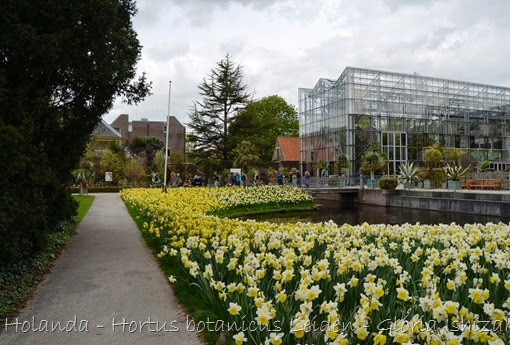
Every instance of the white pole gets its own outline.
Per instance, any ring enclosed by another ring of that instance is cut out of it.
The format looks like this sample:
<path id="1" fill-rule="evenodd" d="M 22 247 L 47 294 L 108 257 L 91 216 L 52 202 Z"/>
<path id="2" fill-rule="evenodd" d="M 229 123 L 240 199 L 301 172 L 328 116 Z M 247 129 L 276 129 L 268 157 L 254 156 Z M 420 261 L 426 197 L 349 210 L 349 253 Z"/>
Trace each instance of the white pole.
<path id="1" fill-rule="evenodd" d="M 166 132 L 166 136 L 165 155 L 164 174 L 164 178 L 163 191 L 166 192 L 167 182 L 167 176 L 168 156 L 169 135 L 170 115 L 170 107 L 171 87 L 171 81 L 169 81 L 169 87 L 168 108 L 167 121 Z"/>

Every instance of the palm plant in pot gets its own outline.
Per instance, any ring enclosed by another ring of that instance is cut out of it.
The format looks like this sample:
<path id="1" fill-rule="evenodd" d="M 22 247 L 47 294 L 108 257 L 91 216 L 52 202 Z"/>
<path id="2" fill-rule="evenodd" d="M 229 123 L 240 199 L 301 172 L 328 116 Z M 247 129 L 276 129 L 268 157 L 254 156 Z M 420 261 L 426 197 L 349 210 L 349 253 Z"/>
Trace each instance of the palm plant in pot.
<path id="1" fill-rule="evenodd" d="M 94 178 L 94 173 L 93 169 L 94 165 L 91 161 L 86 159 L 82 159 L 80 163 L 80 168 L 77 173 L 76 178 L 76 183 L 77 181 L 80 185 L 80 195 L 83 195 L 88 194 L 88 188 L 89 184 Z"/>
<path id="2" fill-rule="evenodd" d="M 402 164 L 400 164 L 400 171 L 399 176 L 400 180 L 404 182 L 404 188 L 409 189 L 414 187 L 419 175 L 417 167 L 415 167 L 413 163 L 406 162 Z"/>
<path id="3" fill-rule="evenodd" d="M 364 153 L 361 159 L 361 163 L 360 170 L 365 173 L 370 173 L 370 180 L 367 181 L 367 186 L 371 188 L 376 188 L 377 184 L 377 180 L 375 178 L 375 173 L 382 170 L 386 169 L 387 165 L 387 161 L 385 157 L 381 152 L 374 150 L 369 150 Z"/>

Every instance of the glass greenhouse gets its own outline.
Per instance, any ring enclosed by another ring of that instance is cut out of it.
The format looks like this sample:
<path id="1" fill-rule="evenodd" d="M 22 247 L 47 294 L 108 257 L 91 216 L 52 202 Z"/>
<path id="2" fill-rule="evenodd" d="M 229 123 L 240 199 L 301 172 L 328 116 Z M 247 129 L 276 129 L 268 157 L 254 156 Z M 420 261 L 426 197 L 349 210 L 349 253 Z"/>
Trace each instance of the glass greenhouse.
<path id="1" fill-rule="evenodd" d="M 311 171 L 314 163 L 322 161 L 328 164 L 330 173 L 334 170 L 334 164 L 339 154 L 346 154 L 349 161 L 348 177 L 359 174 L 360 159 L 365 150 L 375 142 L 386 153 L 388 160 L 387 174 L 392 175 L 398 172 L 399 164 L 407 161 L 423 164 L 424 149 L 437 144 L 449 147 L 461 148 L 469 152 L 462 163 L 474 166 L 481 161 L 488 160 L 492 170 L 503 170 L 510 166 L 510 88 L 501 87 L 422 76 L 417 74 L 406 74 L 347 67 L 337 80 L 320 79 L 313 89 L 299 88 L 300 155 L 301 169 Z"/>

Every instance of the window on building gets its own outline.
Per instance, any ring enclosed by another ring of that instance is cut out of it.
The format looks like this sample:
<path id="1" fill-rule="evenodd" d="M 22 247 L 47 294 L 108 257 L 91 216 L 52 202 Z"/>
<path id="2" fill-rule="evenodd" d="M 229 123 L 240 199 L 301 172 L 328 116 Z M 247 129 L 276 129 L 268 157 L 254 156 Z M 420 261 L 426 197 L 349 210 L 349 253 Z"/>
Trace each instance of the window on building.
<path id="1" fill-rule="evenodd" d="M 128 127 L 128 132 L 131 132 L 129 133 L 133 132 L 133 129 L 132 124 L 129 124 Z"/>
<path id="2" fill-rule="evenodd" d="M 388 169 L 387 174 L 393 175 L 398 173 L 400 164 L 404 163 L 408 160 L 407 153 L 407 134 L 402 132 L 382 132 L 382 148 L 383 152 L 387 154 L 388 160 Z"/>
<path id="3" fill-rule="evenodd" d="M 281 154 L 280 149 L 278 146 L 276 149 L 276 160 L 280 160 L 281 158 Z"/>
<path id="4" fill-rule="evenodd" d="M 167 131 L 167 127 L 165 124 L 163 127 L 163 133 L 166 133 Z"/>

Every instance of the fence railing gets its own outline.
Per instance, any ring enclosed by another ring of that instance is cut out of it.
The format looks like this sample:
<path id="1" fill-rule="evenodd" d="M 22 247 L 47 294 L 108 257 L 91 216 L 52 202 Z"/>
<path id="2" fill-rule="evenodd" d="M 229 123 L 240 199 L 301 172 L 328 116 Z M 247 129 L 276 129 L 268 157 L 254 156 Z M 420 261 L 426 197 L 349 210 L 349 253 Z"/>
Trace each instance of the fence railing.
<path id="1" fill-rule="evenodd" d="M 357 180 L 353 178 L 343 177 L 310 177 L 308 187 L 313 188 L 336 188 L 345 187 L 353 185 L 359 185 L 359 177 Z M 303 177 L 301 180 L 301 187 L 306 187 L 306 181 Z M 288 184 L 292 184 L 292 181 L 289 181 Z M 299 183 L 295 184 L 299 186 Z"/>
<path id="2" fill-rule="evenodd" d="M 311 177 L 309 180 L 309 188 L 338 188 L 352 186 L 360 186 L 360 179 L 358 175 L 357 177 Z M 510 190 L 510 173 L 499 171 L 497 172 L 469 172 L 463 177 L 466 179 L 499 179 L 502 183 L 502 190 Z M 304 178 L 302 178 L 300 182 L 301 187 L 306 187 Z M 286 185 L 291 185 L 294 183 L 290 180 L 286 181 Z M 422 183 L 417 183 L 416 189 L 417 188 L 423 187 Z M 367 185 L 367 177 L 365 177 L 365 187 L 371 187 Z M 299 185 L 297 181 L 295 185 Z"/>

